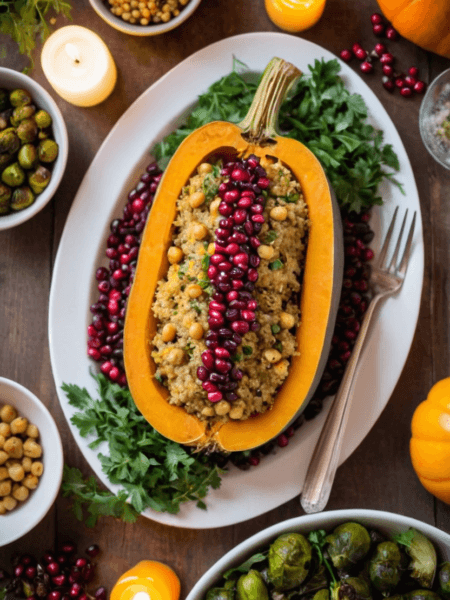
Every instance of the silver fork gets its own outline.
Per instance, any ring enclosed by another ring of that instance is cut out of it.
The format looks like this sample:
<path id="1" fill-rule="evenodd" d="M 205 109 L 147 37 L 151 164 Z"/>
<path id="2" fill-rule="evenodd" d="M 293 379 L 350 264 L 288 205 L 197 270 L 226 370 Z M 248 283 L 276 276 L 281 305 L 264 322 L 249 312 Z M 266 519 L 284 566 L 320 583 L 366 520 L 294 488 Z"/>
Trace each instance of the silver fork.
<path id="1" fill-rule="evenodd" d="M 397 206 L 392 219 L 381 250 L 372 268 L 371 281 L 373 296 L 365 315 L 351 356 L 349 360 L 340 386 L 333 403 L 314 451 L 307 473 L 301 497 L 301 504 L 306 513 L 313 513 L 322 511 L 328 502 L 336 472 L 351 404 L 351 389 L 358 362 L 371 321 L 378 303 L 383 299 L 398 292 L 402 286 L 406 273 L 410 256 L 416 218 L 415 211 L 407 238 L 402 258 L 398 261 L 402 237 L 407 220 L 408 210 L 406 211 L 391 261 L 388 263 L 386 257 L 393 233 L 398 211 Z"/>

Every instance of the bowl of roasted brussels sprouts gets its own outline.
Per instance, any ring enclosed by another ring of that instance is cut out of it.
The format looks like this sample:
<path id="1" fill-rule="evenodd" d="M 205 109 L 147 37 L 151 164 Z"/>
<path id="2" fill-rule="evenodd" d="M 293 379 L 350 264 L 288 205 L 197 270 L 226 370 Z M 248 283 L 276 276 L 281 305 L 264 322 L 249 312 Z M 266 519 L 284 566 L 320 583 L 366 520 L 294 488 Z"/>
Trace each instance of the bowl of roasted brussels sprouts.
<path id="1" fill-rule="evenodd" d="M 354 509 L 303 516 L 277 524 L 251 537 L 229 552 L 202 577 L 188 596 L 187 600 L 381 600 L 450 600 L 450 535 L 434 527 L 408 517 L 380 511 Z"/>
<path id="2" fill-rule="evenodd" d="M 22 73 L 6 68 L 0 68 L 0 230 L 8 229 L 24 222 L 41 210 L 50 200 L 58 187 L 66 167 L 68 152 L 68 135 L 61 112 L 48 92 L 35 81 Z"/>

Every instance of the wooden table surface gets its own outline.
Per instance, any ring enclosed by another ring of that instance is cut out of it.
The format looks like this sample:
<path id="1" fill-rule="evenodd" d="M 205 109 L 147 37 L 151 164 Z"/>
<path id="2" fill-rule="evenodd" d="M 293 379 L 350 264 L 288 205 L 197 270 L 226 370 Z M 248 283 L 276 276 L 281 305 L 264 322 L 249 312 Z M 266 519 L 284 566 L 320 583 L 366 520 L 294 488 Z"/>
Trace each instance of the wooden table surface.
<path id="1" fill-rule="evenodd" d="M 41 70 L 39 62 L 40 47 L 35 53 L 36 64 L 30 75 L 51 92 L 63 113 L 69 133 L 70 151 L 66 173 L 57 193 L 44 210 L 23 225 L 0 233 L 0 375 L 17 381 L 31 390 L 49 407 L 59 426 L 68 463 L 77 466 L 87 475 L 92 473 L 74 442 L 59 405 L 50 366 L 47 331 L 48 299 L 54 258 L 71 203 L 90 163 L 102 142 L 119 117 L 144 90 L 170 69 L 192 53 L 225 37 L 253 31 L 277 31 L 266 15 L 263 0 L 204 0 L 194 15 L 179 28 L 162 36 L 143 38 L 131 37 L 114 30 L 97 16 L 87 0 L 73 0 L 73 23 L 93 28 L 107 43 L 118 66 L 119 76 L 115 90 L 106 102 L 94 108 L 78 108 L 67 103 L 53 93 Z M 421 200 L 425 245 L 425 279 L 418 327 L 407 363 L 387 407 L 365 440 L 339 470 L 327 509 L 359 507 L 392 511 L 417 518 L 450 532 L 450 507 L 436 500 L 422 488 L 412 469 L 408 449 L 411 416 L 434 382 L 447 375 L 450 356 L 450 282 L 448 275 L 450 252 L 450 174 L 428 155 L 419 137 L 418 118 L 421 97 L 405 100 L 397 94 L 390 96 L 381 85 L 379 75 L 364 78 L 383 103 L 399 131 L 412 164 Z M 272 524 L 301 514 L 298 498 L 268 513 L 247 522 L 213 531 L 175 529 L 140 517 L 135 525 L 104 518 L 93 530 L 81 525 L 68 510 L 68 503 L 60 498 L 41 524 L 19 541 L 0 549 L 0 566 L 6 566 L 12 551 L 40 551 L 67 537 L 74 539 L 82 549 L 94 541 L 103 548 L 99 581 L 110 588 L 119 574 L 143 558 L 162 560 L 175 568 L 182 580 L 182 598 L 186 595 L 199 577 L 223 554 L 245 538 Z M 377 9 L 375 0 L 329 0 L 322 18 L 316 26 L 301 35 L 335 53 L 357 41 L 370 48 L 375 44 L 369 16 Z M 450 61 L 422 50 L 405 40 L 395 42 L 395 53 L 403 65 L 418 65 L 422 79 L 428 82 L 450 65 Z M 10 40 L 0 36 L 0 47 L 6 44 L 7 52 L 0 65 L 20 70 L 26 63 Z M 56 26 L 67 24 L 60 17 Z"/>

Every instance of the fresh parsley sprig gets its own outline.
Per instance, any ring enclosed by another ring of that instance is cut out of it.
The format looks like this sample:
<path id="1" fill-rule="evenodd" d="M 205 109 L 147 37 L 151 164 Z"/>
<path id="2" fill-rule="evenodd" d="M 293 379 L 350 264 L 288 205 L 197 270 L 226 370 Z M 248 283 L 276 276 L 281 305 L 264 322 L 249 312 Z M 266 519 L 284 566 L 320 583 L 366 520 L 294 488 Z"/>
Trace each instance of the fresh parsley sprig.
<path id="1" fill-rule="evenodd" d="M 333 584 L 336 584 L 337 582 L 333 569 L 330 563 L 324 554 L 324 549 L 327 543 L 326 538 L 327 535 L 325 530 L 318 530 L 310 532 L 308 538 L 309 542 L 310 542 L 317 554 L 318 558 L 320 564 L 324 564 L 330 574 Z"/>

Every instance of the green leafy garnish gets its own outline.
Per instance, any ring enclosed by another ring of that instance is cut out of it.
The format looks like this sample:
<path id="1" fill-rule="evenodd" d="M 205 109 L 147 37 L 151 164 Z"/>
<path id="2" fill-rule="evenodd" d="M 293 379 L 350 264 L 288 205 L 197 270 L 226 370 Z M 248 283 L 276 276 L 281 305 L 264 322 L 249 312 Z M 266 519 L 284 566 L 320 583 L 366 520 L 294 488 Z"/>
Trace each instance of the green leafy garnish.
<path id="1" fill-rule="evenodd" d="M 29 71 L 33 66 L 32 53 L 36 45 L 36 39 L 39 37 L 42 42 L 46 40 L 51 33 L 51 28 L 46 18 L 49 11 L 60 14 L 70 19 L 72 6 L 70 1 L 62 0 L 0 0 L 0 33 L 5 34 L 12 38 L 19 45 L 19 52 L 26 55 L 31 60 L 31 65 L 25 71 Z"/>
<path id="2" fill-rule="evenodd" d="M 274 335 L 278 334 L 281 330 L 281 327 L 277 324 L 275 324 L 271 326 L 271 330 Z"/>
<path id="3" fill-rule="evenodd" d="M 299 193 L 291 193 L 284 197 L 284 200 L 289 203 L 295 203 L 299 200 L 300 196 Z"/>
<path id="4" fill-rule="evenodd" d="M 204 508 L 203 500 L 210 487 L 217 489 L 220 485 L 220 476 L 223 472 L 204 454 L 199 453 L 191 454 L 189 450 L 165 438 L 152 428 L 137 409 L 129 391 L 109 381 L 102 373 L 93 376 L 97 383 L 99 398 L 93 399 L 86 389 L 75 385 L 63 384 L 62 388 L 69 400 L 69 404 L 79 410 L 72 416 L 71 421 L 78 429 L 82 438 L 92 434 L 96 437 L 89 445 L 90 449 L 96 450 L 102 442 L 106 442 L 110 455 L 98 454 L 103 471 L 111 483 L 120 485 L 122 490 L 118 495 L 121 503 L 127 498 L 135 512 L 140 513 L 149 507 L 156 511 L 176 514 L 183 502 L 194 500 L 200 508 Z M 76 486 L 71 478 L 65 489 L 75 503 L 76 513 L 80 519 L 80 506 L 88 504 L 90 514 L 101 516 L 106 496 L 97 494 L 97 488 L 91 482 L 82 487 L 80 481 Z"/>
<path id="5" fill-rule="evenodd" d="M 197 313 L 199 316 L 202 312 L 202 309 L 196 300 L 190 300 L 189 304 Z"/>
<path id="6" fill-rule="evenodd" d="M 234 363 L 239 362 L 242 360 L 242 355 L 240 354 L 236 354 L 232 356 L 231 359 Z"/>
<path id="7" fill-rule="evenodd" d="M 248 573 L 251 568 L 254 564 L 259 563 L 266 560 L 267 558 L 268 551 L 262 553 L 258 553 L 252 556 L 246 561 L 237 567 L 232 568 L 228 570 L 224 573 L 223 578 L 226 580 L 230 579 L 232 575 L 243 573 Z"/>
<path id="8" fill-rule="evenodd" d="M 163 384 L 163 380 L 161 375 L 159 374 L 155 374 L 154 376 L 157 381 L 161 384 Z"/>
<path id="9" fill-rule="evenodd" d="M 325 530 L 317 530 L 309 533 L 308 538 L 309 541 L 313 547 L 317 554 L 320 564 L 324 564 L 330 574 L 332 580 L 335 585 L 337 583 L 332 567 L 328 560 L 325 558 L 323 550 L 327 543 L 326 538 L 327 535 Z"/>
<path id="10" fill-rule="evenodd" d="M 278 270 L 282 268 L 283 268 L 284 264 L 283 263 L 280 259 L 278 259 L 268 265 L 271 270 Z"/>
<path id="11" fill-rule="evenodd" d="M 278 350 L 280 352 L 282 352 L 283 348 L 281 340 L 280 342 L 277 342 L 274 346 L 274 348 Z"/>
<path id="12" fill-rule="evenodd" d="M 183 349 L 184 352 L 190 357 L 193 355 L 194 347 L 192 343 L 190 342 L 189 341 Z"/>
<path id="13" fill-rule="evenodd" d="M 252 347 L 248 346 L 244 346 L 242 347 L 244 355 L 249 356 L 253 353 L 253 351 Z"/>
<path id="14" fill-rule="evenodd" d="M 205 177 L 202 186 L 202 190 L 205 195 L 205 202 L 209 202 L 215 197 L 217 193 L 219 188 L 219 184 L 216 180 L 213 173 L 208 173 Z"/>
<path id="15" fill-rule="evenodd" d="M 184 262 L 179 266 L 178 271 L 177 273 L 180 280 L 181 280 L 185 277 L 189 264 L 188 266 L 188 262 Z"/>
<path id="16" fill-rule="evenodd" d="M 416 533 L 415 529 L 411 528 L 410 529 L 392 537 L 393 540 L 399 544 L 402 545 L 406 546 L 408 548 L 410 547 L 412 542 L 414 539 Z"/>
<path id="17" fill-rule="evenodd" d="M 266 244 L 270 244 L 271 243 L 278 237 L 278 233 L 274 230 L 270 230 L 266 235 L 265 240 L 264 240 Z"/>

